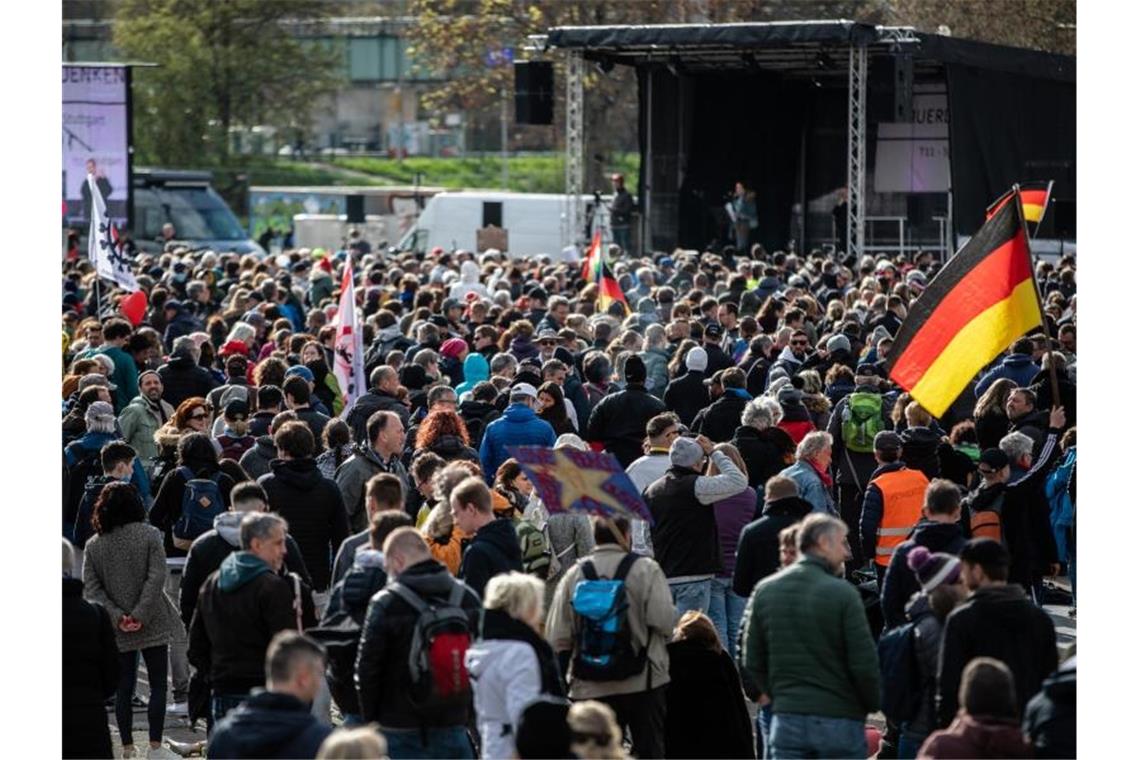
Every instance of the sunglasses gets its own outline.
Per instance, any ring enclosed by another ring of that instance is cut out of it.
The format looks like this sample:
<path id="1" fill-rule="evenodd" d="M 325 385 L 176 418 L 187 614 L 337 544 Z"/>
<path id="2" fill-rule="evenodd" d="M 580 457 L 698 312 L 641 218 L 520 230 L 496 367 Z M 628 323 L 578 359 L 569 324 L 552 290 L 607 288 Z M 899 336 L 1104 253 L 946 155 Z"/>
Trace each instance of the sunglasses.
<path id="1" fill-rule="evenodd" d="M 209 415 L 203 412 L 204 413 L 196 413 L 189 416 L 189 419 L 193 420 L 208 419 Z"/>
<path id="2" fill-rule="evenodd" d="M 796 346 L 808 346 L 810 341 L 802 340 L 795 340 L 790 342 L 791 345 Z"/>
<path id="3" fill-rule="evenodd" d="M 554 340 L 542 340 L 539 345 L 546 346 L 554 346 L 558 343 Z"/>

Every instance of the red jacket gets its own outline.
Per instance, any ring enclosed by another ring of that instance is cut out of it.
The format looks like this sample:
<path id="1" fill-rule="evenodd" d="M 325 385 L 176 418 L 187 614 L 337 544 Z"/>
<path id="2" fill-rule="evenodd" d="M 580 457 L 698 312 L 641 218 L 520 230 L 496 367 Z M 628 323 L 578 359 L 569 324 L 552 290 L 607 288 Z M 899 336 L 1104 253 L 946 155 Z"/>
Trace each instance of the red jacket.
<path id="1" fill-rule="evenodd" d="M 809 433 L 814 431 L 815 427 L 810 420 L 798 421 L 793 421 L 781 420 L 777 425 L 777 427 L 787 432 L 797 445 Z"/>

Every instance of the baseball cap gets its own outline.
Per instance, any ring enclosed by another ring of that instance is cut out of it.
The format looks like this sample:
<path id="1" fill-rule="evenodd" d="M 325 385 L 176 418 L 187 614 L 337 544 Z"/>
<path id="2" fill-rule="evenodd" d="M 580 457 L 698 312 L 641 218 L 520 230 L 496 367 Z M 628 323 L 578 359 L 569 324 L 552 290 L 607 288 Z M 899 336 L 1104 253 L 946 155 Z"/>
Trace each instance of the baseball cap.
<path id="1" fill-rule="evenodd" d="M 80 392 L 91 386 L 103 386 L 112 391 L 116 390 L 117 386 L 109 381 L 106 376 L 99 373 L 90 373 L 81 377 L 79 381 L 78 388 Z"/>
<path id="2" fill-rule="evenodd" d="M 897 433 L 887 430 L 883 430 L 876 434 L 874 440 L 874 451 L 893 452 L 901 450 L 903 443 L 902 439 Z"/>
<path id="3" fill-rule="evenodd" d="M 533 399 L 537 399 L 537 391 L 535 387 L 529 383 L 521 382 L 511 387 L 510 392 L 510 397 L 512 398 L 520 396 L 525 396 Z"/>
<path id="4" fill-rule="evenodd" d="M 228 419 L 245 419 L 249 413 L 249 405 L 245 400 L 235 399 L 228 402 L 224 407 L 224 417 Z"/>
<path id="5" fill-rule="evenodd" d="M 315 380 L 313 373 L 306 367 L 302 365 L 297 365 L 287 368 L 285 377 L 300 376 L 308 382 L 312 384 Z"/>
<path id="6" fill-rule="evenodd" d="M 723 375 L 725 370 L 719 370 L 714 372 L 712 376 L 703 381 L 705 385 L 723 385 Z"/>

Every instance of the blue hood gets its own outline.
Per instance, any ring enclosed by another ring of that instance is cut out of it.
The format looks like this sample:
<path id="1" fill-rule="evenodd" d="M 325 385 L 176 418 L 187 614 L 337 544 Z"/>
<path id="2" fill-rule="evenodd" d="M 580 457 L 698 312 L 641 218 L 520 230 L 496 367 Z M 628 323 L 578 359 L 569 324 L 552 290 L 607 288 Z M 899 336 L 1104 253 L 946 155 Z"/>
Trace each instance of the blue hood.
<path id="1" fill-rule="evenodd" d="M 1036 365 L 1033 365 L 1031 356 L 1019 353 L 1015 353 L 1005 357 L 1002 362 L 1002 366 L 1010 368 L 1019 369 L 1032 365 L 1036 368 Z"/>
<path id="2" fill-rule="evenodd" d="M 489 380 L 489 364 L 484 356 L 476 352 L 470 352 L 463 362 L 463 372 L 464 382 L 456 387 L 457 396 L 472 389 L 479 382 Z"/>
<path id="3" fill-rule="evenodd" d="M 224 592 L 231 592 L 239 589 L 263 574 L 273 572 L 268 564 L 255 555 L 247 551 L 239 551 L 231 554 L 222 562 L 219 573 L 218 588 Z"/>
<path id="4" fill-rule="evenodd" d="M 513 422 L 526 422 L 532 420 L 537 419 L 537 415 L 531 408 L 518 404 L 510 404 L 502 416 Z"/>

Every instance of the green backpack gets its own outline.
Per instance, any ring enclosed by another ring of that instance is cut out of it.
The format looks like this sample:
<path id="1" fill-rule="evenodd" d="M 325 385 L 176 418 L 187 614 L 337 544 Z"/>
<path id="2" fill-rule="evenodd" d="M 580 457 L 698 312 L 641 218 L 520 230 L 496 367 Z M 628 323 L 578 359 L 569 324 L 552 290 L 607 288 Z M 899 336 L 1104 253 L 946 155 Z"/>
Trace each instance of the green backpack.
<path id="1" fill-rule="evenodd" d="M 523 571 L 544 580 L 549 576 L 552 562 L 552 552 L 549 540 L 544 530 L 539 528 L 530 521 L 524 519 L 518 521 L 515 527 L 521 550 Z"/>
<path id="2" fill-rule="evenodd" d="M 877 433 L 886 428 L 882 413 L 882 397 L 877 393 L 857 392 L 850 395 L 842 419 L 841 433 L 844 445 L 850 451 L 861 453 L 872 453 L 874 449 L 874 439 Z"/>

